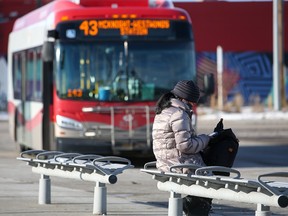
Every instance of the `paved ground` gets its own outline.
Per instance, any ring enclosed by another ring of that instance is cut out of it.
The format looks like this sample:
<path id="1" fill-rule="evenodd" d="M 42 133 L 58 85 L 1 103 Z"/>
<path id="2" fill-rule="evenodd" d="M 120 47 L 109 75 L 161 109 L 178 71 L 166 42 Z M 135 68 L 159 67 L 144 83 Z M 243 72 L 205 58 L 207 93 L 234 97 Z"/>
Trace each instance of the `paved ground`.
<path id="1" fill-rule="evenodd" d="M 39 175 L 31 173 L 31 168 L 23 162 L 16 160 L 17 154 L 14 144 L 8 136 L 7 127 L 7 122 L 0 122 L 0 215 L 11 216 L 46 216 L 51 215 L 55 216 L 92 215 L 94 183 L 52 177 L 52 205 L 38 205 L 38 183 Z M 232 127 L 239 134 L 240 140 L 240 146 L 239 153 L 235 162 L 235 167 L 240 170 L 243 178 L 255 178 L 258 174 L 276 171 L 288 171 L 288 161 L 287 157 L 288 151 L 288 132 L 287 128 L 288 122 L 243 122 L 239 123 L 231 121 L 225 121 L 226 127 Z M 136 167 L 119 175 L 119 181 L 114 185 L 108 185 L 108 206 L 107 204 L 108 215 L 167 215 L 167 204 L 169 193 L 159 191 L 156 186 L 156 182 L 148 175 L 139 171 L 140 167 Z M 226 216 L 251 216 L 255 214 L 256 205 L 234 203 L 214 200 L 214 212 L 213 216 L 219 215 Z M 214 122 L 200 120 L 199 125 L 208 125 L 199 127 L 199 132 L 210 131 L 210 128 L 214 128 Z M 271 209 L 273 215 L 288 215 L 288 209 L 274 208 Z M 261 136 L 264 130 L 266 135 L 269 131 L 269 136 Z M 281 131 L 282 136 L 276 136 Z M 286 137 L 283 135 L 286 130 Z"/>

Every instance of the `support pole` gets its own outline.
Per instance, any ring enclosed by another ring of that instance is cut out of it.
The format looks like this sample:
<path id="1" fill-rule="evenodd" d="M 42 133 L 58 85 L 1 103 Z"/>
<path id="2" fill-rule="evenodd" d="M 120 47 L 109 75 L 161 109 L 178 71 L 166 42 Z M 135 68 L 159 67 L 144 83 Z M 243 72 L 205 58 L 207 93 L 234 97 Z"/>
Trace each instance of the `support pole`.
<path id="1" fill-rule="evenodd" d="M 223 50 L 221 46 L 217 46 L 217 77 L 218 87 L 217 85 L 218 91 L 218 108 L 219 110 L 223 110 L 224 103 L 223 94 Z"/>
<path id="2" fill-rule="evenodd" d="M 107 213 L 107 189 L 105 184 L 104 183 L 96 182 L 96 186 L 94 188 L 94 195 L 93 210 L 93 214 L 100 215 L 106 215 Z"/>
<path id="3" fill-rule="evenodd" d="M 283 28 L 283 18 L 284 14 L 283 9 L 283 0 L 273 0 L 273 93 L 274 99 L 273 97 L 274 110 L 278 111 L 282 108 L 286 106 L 285 88 L 284 79 L 284 72 L 283 63 L 284 55 L 283 46 L 284 48 L 283 41 L 283 31 L 284 33 Z"/>
<path id="4" fill-rule="evenodd" d="M 183 214 L 183 202 L 181 196 L 182 195 L 171 191 L 170 194 L 169 203 L 168 212 L 168 216 L 182 216 Z"/>
<path id="5" fill-rule="evenodd" d="M 270 208 L 271 207 L 267 206 L 261 204 L 257 204 L 257 210 L 255 212 L 255 216 L 271 216 Z"/>
<path id="6" fill-rule="evenodd" d="M 45 175 L 42 174 L 39 180 L 39 192 L 38 203 L 41 204 L 50 204 L 51 202 L 51 181 L 49 176 Z"/>

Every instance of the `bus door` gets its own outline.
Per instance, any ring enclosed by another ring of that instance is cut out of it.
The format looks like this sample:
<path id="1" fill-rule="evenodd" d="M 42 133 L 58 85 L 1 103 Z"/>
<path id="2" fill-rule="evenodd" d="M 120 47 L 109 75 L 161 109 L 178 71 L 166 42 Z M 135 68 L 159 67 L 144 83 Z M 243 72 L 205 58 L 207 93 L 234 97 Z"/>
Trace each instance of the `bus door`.
<path id="1" fill-rule="evenodd" d="M 37 67 L 37 54 L 39 57 L 39 49 L 34 48 L 26 51 L 26 56 L 25 67 L 23 75 L 23 81 L 24 79 L 23 86 L 22 94 L 23 108 L 23 114 L 25 122 L 25 126 L 24 141 L 27 146 L 39 149 L 41 147 L 39 137 L 39 131 L 37 131 L 35 123 L 36 123 L 37 116 L 40 111 L 39 106 L 37 102 L 37 95 L 38 91 L 36 87 L 37 74 L 41 74 L 41 71 L 39 67 Z"/>

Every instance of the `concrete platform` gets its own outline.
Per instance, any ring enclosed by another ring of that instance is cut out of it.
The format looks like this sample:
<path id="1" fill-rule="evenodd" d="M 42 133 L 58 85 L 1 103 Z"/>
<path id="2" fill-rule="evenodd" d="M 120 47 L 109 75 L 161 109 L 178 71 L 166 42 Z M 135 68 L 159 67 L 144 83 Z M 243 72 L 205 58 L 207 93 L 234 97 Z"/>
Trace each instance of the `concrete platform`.
<path id="1" fill-rule="evenodd" d="M 42 205 L 38 205 L 38 187 L 39 175 L 31 172 L 31 167 L 26 165 L 25 162 L 16 160 L 18 154 L 15 146 L 8 134 L 8 123 L 1 121 L 0 127 L 0 215 L 11 216 L 52 216 L 79 216 L 92 215 L 93 207 L 93 196 L 94 184 L 91 182 L 86 182 L 74 180 L 51 177 L 52 185 L 51 191 L 52 195 L 52 204 Z M 169 193 L 158 191 L 155 181 L 151 179 L 151 176 L 139 171 L 142 167 L 138 167 L 126 171 L 118 176 L 119 181 L 114 185 L 107 185 L 108 196 L 107 199 L 107 209 L 108 215 L 131 215 L 135 216 L 140 215 L 167 215 L 168 211 L 168 203 Z M 249 178 L 255 178 L 258 174 L 270 172 L 283 171 L 288 171 L 288 161 L 287 157 L 288 149 L 288 137 L 281 139 L 281 143 L 273 142 L 273 132 L 269 142 L 265 139 L 258 139 L 258 141 L 242 140 L 240 144 L 240 150 L 236 162 L 236 168 L 242 173 L 242 177 Z M 212 216 L 250 216 L 255 215 L 256 205 L 227 202 L 214 199 Z M 288 208 L 284 209 L 271 207 L 272 215 L 279 216 L 288 215 Z M 271 131 L 278 130 L 274 126 Z M 235 127 L 241 127 L 234 122 Z"/>

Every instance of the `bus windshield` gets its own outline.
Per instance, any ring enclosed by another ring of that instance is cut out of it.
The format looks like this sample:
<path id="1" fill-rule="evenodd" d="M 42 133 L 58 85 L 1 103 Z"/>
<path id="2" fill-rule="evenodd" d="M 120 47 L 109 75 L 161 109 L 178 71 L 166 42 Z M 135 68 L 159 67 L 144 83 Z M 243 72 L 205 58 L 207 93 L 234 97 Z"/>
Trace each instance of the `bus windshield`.
<path id="1" fill-rule="evenodd" d="M 190 80 L 196 78 L 194 45 L 193 41 L 184 40 L 182 41 L 121 41 L 91 42 L 87 43 L 79 42 L 65 42 L 61 41 L 56 44 L 56 72 L 55 76 L 58 96 L 63 99 L 84 100 L 115 101 L 148 101 L 156 100 L 164 93 L 168 91 L 180 80 Z"/>

